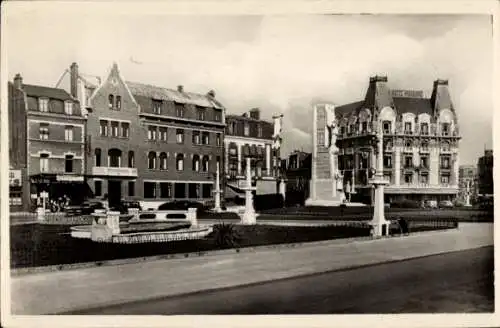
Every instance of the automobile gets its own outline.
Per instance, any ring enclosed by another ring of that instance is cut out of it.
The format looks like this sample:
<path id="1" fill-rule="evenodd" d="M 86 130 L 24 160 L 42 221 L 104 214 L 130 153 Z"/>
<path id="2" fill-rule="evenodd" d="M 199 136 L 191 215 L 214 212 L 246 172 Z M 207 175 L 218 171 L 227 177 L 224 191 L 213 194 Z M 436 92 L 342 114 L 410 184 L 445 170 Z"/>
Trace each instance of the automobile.
<path id="1" fill-rule="evenodd" d="M 126 214 L 128 213 L 128 209 L 132 208 L 136 208 L 140 210 L 138 211 L 142 211 L 142 208 L 139 202 L 137 201 L 132 201 L 122 200 L 118 205 L 114 206 L 111 207 L 110 210 L 117 211 L 118 211 L 122 214 Z"/>
<path id="2" fill-rule="evenodd" d="M 439 208 L 453 208 L 454 206 L 454 205 L 451 201 L 447 200 L 446 200 L 439 202 Z"/>
<path id="3" fill-rule="evenodd" d="M 194 201 L 170 201 L 172 202 L 167 202 L 162 204 L 158 206 L 158 210 L 186 210 L 189 208 L 196 208 L 198 214 L 205 212 L 207 208 L 202 203 Z"/>
<path id="4" fill-rule="evenodd" d="M 426 208 L 434 209 L 438 208 L 438 204 L 437 201 L 433 200 L 425 200 L 423 203 L 423 207 Z"/>
<path id="5" fill-rule="evenodd" d="M 94 200 L 89 200 L 91 201 L 84 201 L 84 202 L 80 204 L 70 205 L 65 208 L 65 211 L 66 215 L 70 216 L 81 215 L 88 215 L 94 213 L 95 210 L 100 209 L 105 209 L 103 202 Z"/>

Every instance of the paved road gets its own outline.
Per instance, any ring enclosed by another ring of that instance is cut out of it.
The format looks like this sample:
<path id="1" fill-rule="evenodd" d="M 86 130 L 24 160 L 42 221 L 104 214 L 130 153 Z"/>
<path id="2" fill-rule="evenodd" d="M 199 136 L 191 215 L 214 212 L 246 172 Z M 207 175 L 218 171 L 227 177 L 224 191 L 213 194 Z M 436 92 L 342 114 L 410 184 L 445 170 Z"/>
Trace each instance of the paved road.
<path id="1" fill-rule="evenodd" d="M 124 314 L 142 315 L 203 314 L 335 314 L 358 313 L 399 313 L 434 312 L 493 312 L 493 247 L 484 247 L 476 249 L 427 257 L 396 263 L 378 265 L 359 269 L 321 274 L 266 283 L 249 286 L 139 302 L 76 312 L 72 314 L 97 314 L 101 315 Z"/>

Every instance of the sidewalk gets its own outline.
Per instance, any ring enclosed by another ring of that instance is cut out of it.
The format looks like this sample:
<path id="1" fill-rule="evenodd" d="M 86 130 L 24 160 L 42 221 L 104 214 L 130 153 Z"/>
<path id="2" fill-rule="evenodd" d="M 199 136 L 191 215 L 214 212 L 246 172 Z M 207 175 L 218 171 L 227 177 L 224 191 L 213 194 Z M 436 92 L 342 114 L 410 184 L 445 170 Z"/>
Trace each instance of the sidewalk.
<path id="1" fill-rule="evenodd" d="M 266 249 L 255 252 L 226 254 L 193 258 L 161 260 L 122 265 L 16 276 L 11 278 L 12 314 L 21 315 L 52 314 L 75 310 L 176 295 L 193 292 L 241 285 L 328 271 L 443 253 L 493 245 L 493 224 L 471 224 L 463 223 L 458 230 L 442 232 L 433 232 L 406 237 L 354 242 L 344 244 L 336 243 L 325 243 L 313 245 L 304 245 L 296 248 Z"/>

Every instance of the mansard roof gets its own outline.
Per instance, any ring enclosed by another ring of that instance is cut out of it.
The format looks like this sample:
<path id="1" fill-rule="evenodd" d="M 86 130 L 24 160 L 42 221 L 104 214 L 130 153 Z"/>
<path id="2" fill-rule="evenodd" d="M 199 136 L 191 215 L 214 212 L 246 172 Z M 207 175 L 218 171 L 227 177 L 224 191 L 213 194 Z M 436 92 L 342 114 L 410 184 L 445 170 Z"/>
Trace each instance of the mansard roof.
<path id="1" fill-rule="evenodd" d="M 62 89 L 37 85 L 23 84 L 23 89 L 28 96 L 37 97 L 44 97 L 53 99 L 64 100 L 62 101 L 71 100 L 75 100 L 69 93 Z"/>

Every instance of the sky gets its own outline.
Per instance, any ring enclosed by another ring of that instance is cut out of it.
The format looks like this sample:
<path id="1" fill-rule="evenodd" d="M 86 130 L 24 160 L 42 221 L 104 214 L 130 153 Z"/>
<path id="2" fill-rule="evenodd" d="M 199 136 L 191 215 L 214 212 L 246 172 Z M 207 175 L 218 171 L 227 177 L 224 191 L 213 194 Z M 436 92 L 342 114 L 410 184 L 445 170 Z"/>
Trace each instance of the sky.
<path id="1" fill-rule="evenodd" d="M 364 99 L 370 76 L 378 74 L 387 75 L 389 88 L 422 90 L 430 96 L 433 81 L 439 78 L 447 79 L 461 129 L 460 164 L 476 164 L 485 147 L 492 148 L 493 105 L 492 101 L 493 43 L 490 17 L 486 15 L 327 15 L 323 14 L 214 16 L 178 15 L 128 15 L 107 13 L 96 15 L 75 13 L 55 16 L 53 12 L 26 11 L 21 15 L 9 15 L 5 30 L 9 80 L 21 72 L 25 83 L 54 86 L 63 72 L 73 62 L 77 62 L 81 73 L 105 77 L 113 62 L 117 62 L 123 76 L 128 80 L 173 88 L 182 84 L 186 91 L 205 93 L 213 88 L 229 114 L 239 114 L 258 106 L 266 120 L 276 113 L 284 113 L 284 155 L 295 149 L 307 151 L 312 150 L 312 99 L 322 99 L 340 105 Z"/>

